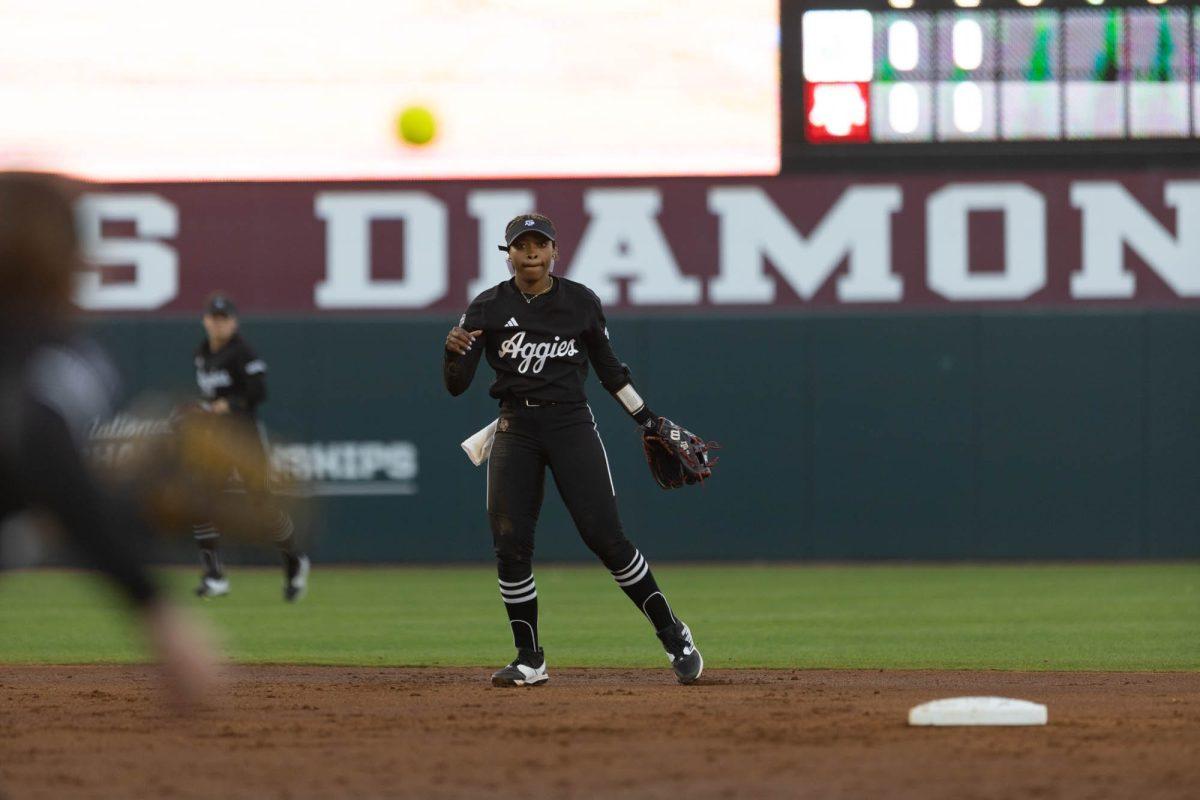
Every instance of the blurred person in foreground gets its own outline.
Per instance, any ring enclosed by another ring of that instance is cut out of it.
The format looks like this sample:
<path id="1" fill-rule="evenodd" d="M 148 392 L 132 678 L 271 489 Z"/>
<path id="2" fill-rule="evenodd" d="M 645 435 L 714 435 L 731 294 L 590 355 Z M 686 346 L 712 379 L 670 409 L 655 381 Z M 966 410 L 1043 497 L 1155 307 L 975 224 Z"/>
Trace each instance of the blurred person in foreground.
<path id="1" fill-rule="evenodd" d="M 97 345 L 71 331 L 73 308 L 70 300 L 76 274 L 82 266 L 72 201 L 75 188 L 67 179 L 39 173 L 0 172 L 0 521 L 26 510 L 42 511 L 56 522 L 66 540 L 95 567 L 119 586 L 136 611 L 156 655 L 165 671 L 174 700 L 185 708 L 202 699 L 217 677 L 216 657 L 203 629 L 164 600 L 138 553 L 147 545 L 149 530 L 143 515 L 132 503 L 101 487 L 86 467 L 83 452 L 90 423 L 111 413 L 118 383 L 115 370 Z"/>

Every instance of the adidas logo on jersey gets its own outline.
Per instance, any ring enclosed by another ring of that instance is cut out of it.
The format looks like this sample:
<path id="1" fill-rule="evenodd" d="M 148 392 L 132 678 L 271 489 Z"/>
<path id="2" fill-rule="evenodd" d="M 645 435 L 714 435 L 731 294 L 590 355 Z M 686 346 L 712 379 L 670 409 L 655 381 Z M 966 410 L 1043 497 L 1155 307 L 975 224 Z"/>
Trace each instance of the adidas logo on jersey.
<path id="1" fill-rule="evenodd" d="M 510 317 L 510 319 L 506 322 L 504 327 L 508 328 L 513 327 L 519 327 L 519 323 L 515 319 L 515 317 Z"/>

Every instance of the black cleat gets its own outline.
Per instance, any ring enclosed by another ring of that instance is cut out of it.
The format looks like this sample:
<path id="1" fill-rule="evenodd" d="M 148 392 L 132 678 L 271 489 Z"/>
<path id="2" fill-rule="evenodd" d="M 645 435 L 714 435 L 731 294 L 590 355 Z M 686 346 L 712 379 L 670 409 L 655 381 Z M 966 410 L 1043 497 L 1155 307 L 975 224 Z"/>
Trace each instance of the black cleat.
<path id="1" fill-rule="evenodd" d="M 691 684 L 699 678 L 703 670 L 703 658 L 694 643 L 690 630 L 686 624 L 677 621 L 675 624 L 659 630 L 656 634 L 662 643 L 678 680 L 682 684 Z"/>
<path id="2" fill-rule="evenodd" d="M 307 583 L 310 570 L 310 559 L 304 555 L 293 558 L 289 558 L 286 568 L 284 590 L 284 599 L 288 602 L 295 602 L 302 598 L 307 590 Z"/>
<path id="3" fill-rule="evenodd" d="M 513 687 L 537 685 L 548 681 L 544 652 L 540 647 L 536 650 L 521 648 L 518 652 L 518 657 L 506 667 L 492 674 L 492 685 L 496 687 Z"/>

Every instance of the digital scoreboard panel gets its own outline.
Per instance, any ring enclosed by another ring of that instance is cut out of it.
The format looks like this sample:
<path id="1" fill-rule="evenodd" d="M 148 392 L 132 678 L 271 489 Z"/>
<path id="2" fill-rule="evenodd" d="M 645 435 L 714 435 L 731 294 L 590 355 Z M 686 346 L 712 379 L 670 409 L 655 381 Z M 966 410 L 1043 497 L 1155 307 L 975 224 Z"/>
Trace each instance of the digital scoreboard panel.
<path id="1" fill-rule="evenodd" d="M 1119 0 L 897 0 L 874 2 L 784 2 L 781 7 L 782 159 L 784 171 L 853 160 L 893 159 L 896 167 L 912 161 L 1013 166 L 1012 156 L 1025 156 L 1034 164 L 1107 156 L 1118 161 L 1152 157 L 1195 158 L 1200 152 L 1200 0 L 1123 1 Z"/>

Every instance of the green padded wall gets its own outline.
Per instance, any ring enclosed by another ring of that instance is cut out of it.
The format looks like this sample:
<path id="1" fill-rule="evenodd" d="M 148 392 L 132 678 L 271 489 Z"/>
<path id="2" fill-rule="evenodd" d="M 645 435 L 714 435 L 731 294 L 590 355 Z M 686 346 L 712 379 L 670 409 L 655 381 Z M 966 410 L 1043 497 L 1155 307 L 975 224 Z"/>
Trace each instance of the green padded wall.
<path id="1" fill-rule="evenodd" d="M 653 484 L 642 461 L 638 432 L 593 379 L 591 399 L 608 452 L 627 533 L 654 559 L 907 559 L 1168 558 L 1200 555 L 1200 313 L 1094 310 L 1066 312 L 989 311 L 938 314 L 615 317 L 610 324 L 617 352 L 627 361 L 652 408 L 723 444 L 716 478 L 704 486 L 666 493 Z M 313 551 L 325 561 L 454 561 L 490 559 L 482 470 L 469 465 L 457 443 L 495 417 L 484 366 L 467 396 L 450 398 L 440 384 L 440 350 L 449 320 L 247 318 L 243 330 L 270 366 L 270 397 L 262 416 L 280 441 L 412 441 L 419 450 L 419 470 L 413 495 L 329 497 L 321 501 Z M 113 352 L 133 391 L 192 388 L 190 353 L 201 333 L 194 321 L 108 319 L 91 327 Z M 538 534 L 539 559 L 589 559 L 554 491 L 549 491 Z"/>

